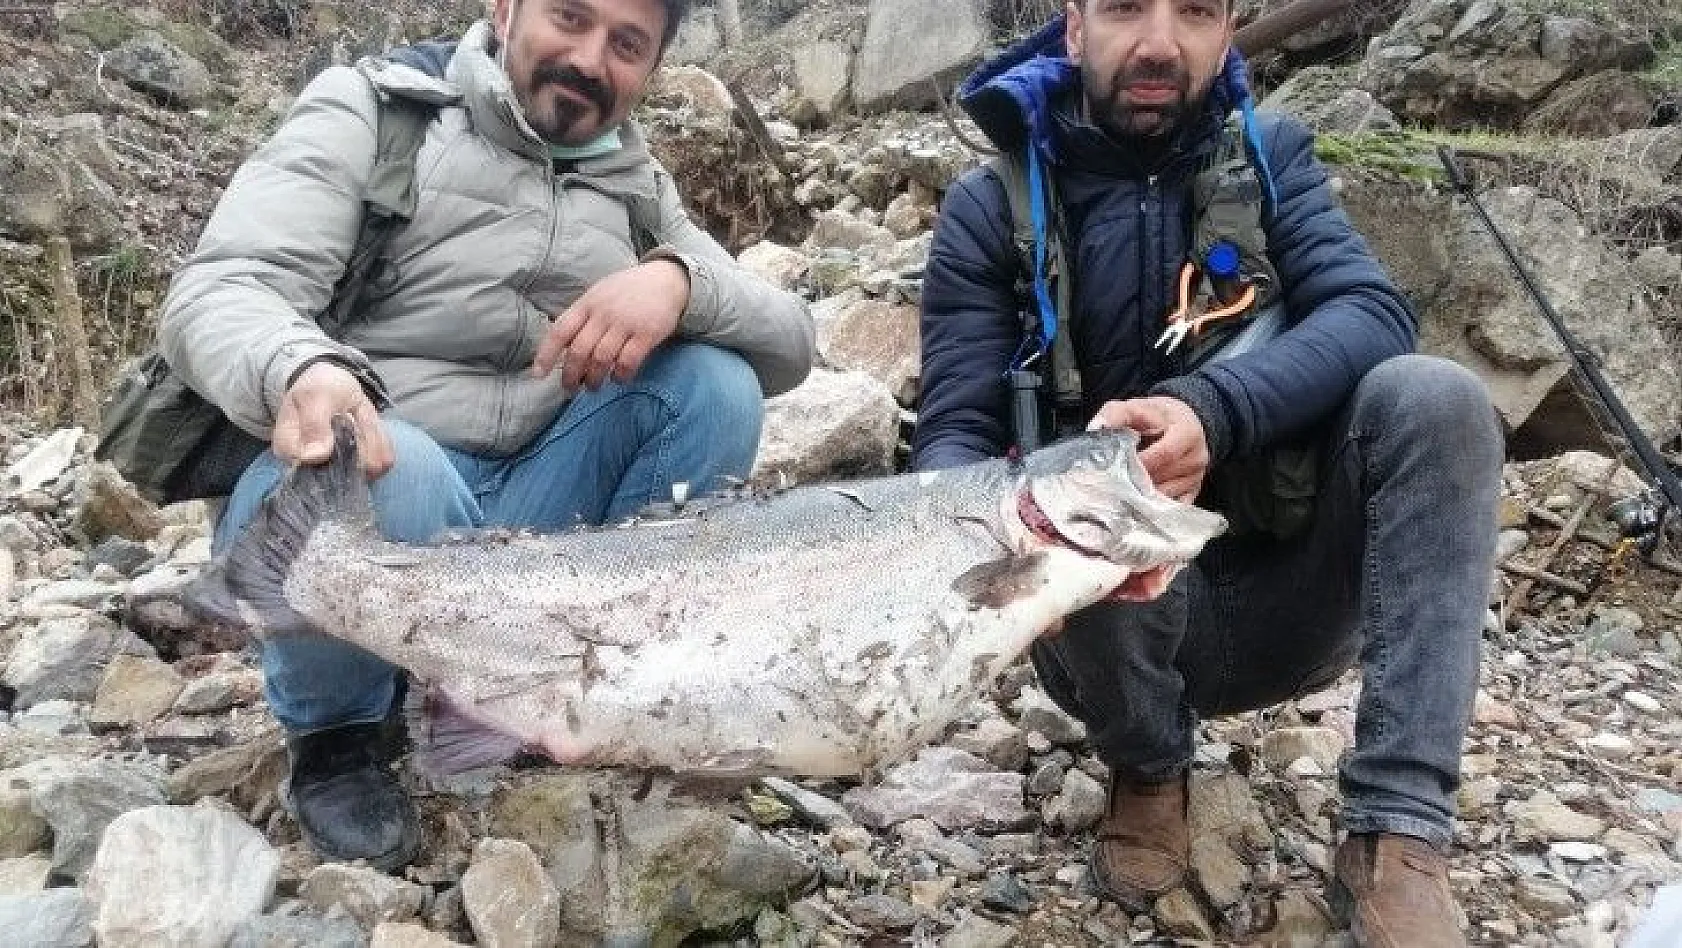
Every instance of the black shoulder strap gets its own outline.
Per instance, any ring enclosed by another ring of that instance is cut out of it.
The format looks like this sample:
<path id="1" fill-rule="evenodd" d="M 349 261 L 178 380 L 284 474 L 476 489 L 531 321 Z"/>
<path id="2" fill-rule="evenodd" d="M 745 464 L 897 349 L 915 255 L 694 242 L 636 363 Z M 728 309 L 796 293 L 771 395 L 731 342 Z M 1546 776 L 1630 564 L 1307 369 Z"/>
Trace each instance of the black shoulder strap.
<path id="1" fill-rule="evenodd" d="M 376 88 L 376 154 L 363 198 L 364 212 L 357 239 L 330 304 L 317 320 L 327 334 L 335 339 L 362 307 L 384 261 L 384 252 L 392 236 L 413 218 L 417 202 L 416 158 L 437 107 L 420 100 L 397 96 Z"/>
<path id="2" fill-rule="evenodd" d="M 1057 325 L 1050 354 L 1051 365 L 1041 373 L 1051 381 L 1051 390 L 1057 405 L 1076 406 L 1082 401 L 1082 383 L 1069 330 L 1073 291 L 1072 273 L 1067 262 L 1064 217 L 1055 182 L 1047 178 L 1046 278 L 1051 293 Z M 1024 332 L 1031 337 L 1039 337 L 1040 321 L 1035 310 L 1032 282 L 1035 269 L 1034 238 L 1029 179 L 1024 158 L 1014 152 L 1004 152 L 987 162 L 987 167 L 999 178 L 1006 192 L 1013 231 L 1013 242 L 1018 258 L 1017 298 L 1024 316 Z"/>

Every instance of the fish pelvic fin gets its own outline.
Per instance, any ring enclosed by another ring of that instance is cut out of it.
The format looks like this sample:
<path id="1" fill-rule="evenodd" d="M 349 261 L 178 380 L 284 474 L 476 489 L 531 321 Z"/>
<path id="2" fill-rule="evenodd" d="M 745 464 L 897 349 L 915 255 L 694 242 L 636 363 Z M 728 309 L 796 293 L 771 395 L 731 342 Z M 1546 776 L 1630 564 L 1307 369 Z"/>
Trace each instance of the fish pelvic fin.
<path id="1" fill-rule="evenodd" d="M 476 708 L 473 703 L 435 685 L 410 689 L 405 699 L 404 716 L 413 750 L 411 760 L 415 769 L 428 779 L 436 782 L 451 775 L 506 762 L 525 749 L 526 743 L 522 737 L 511 733 Z"/>
<path id="2" fill-rule="evenodd" d="M 284 588 L 288 577 L 313 532 L 324 522 L 342 523 L 354 530 L 374 531 L 370 490 L 359 464 L 355 429 L 348 417 L 333 419 L 334 449 L 326 464 L 293 466 L 224 555 L 187 588 L 184 599 L 186 607 L 202 619 L 268 636 L 322 633 L 320 628 L 290 605 Z"/>
<path id="3" fill-rule="evenodd" d="M 958 576 L 952 583 L 952 588 L 976 607 L 1002 609 L 1037 592 L 1048 580 L 1049 556 L 1041 550 L 1025 554 L 1009 556 L 977 564 Z"/>

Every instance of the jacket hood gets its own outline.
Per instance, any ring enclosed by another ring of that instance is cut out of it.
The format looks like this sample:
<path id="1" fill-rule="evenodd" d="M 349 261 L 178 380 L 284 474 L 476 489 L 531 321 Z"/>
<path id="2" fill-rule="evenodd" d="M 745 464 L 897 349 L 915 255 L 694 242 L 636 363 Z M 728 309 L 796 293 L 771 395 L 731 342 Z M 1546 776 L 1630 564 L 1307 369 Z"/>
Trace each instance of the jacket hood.
<path id="1" fill-rule="evenodd" d="M 1015 152 L 1031 142 L 1042 156 L 1053 162 L 1058 160 L 1053 112 L 1059 97 L 1079 86 L 1081 72 L 1065 55 L 1066 14 L 1060 14 L 1031 36 L 1014 45 L 976 70 L 960 87 L 957 100 L 997 148 Z M 1232 46 L 1207 98 L 1206 110 L 1217 124 L 1235 109 L 1246 116 L 1246 136 L 1252 149 L 1260 147 L 1255 136 L 1247 65 L 1241 53 Z"/>

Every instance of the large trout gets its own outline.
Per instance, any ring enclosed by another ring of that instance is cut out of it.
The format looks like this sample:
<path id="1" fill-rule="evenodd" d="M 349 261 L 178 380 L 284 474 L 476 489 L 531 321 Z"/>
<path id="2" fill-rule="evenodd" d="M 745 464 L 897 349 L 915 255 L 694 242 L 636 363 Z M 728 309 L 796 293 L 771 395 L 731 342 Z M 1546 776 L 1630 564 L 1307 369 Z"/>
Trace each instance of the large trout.
<path id="1" fill-rule="evenodd" d="M 332 634 L 408 670 L 413 676 L 411 720 L 417 766 L 434 776 L 489 764 L 525 749 L 571 764 L 663 769 L 685 773 L 859 775 L 893 762 L 934 738 L 1055 620 L 1104 598 L 1132 572 L 1186 563 L 1225 525 L 1221 517 L 1157 494 L 1140 464 L 1130 432 L 1090 434 L 1049 447 L 1016 464 L 998 460 L 945 471 L 795 488 L 764 498 L 695 502 L 690 513 L 550 535 L 485 532 L 415 547 L 378 538 L 350 427 L 340 424 L 334 456 L 326 465 L 294 469 L 227 553 L 200 580 L 192 597 L 199 612 L 268 637 Z"/>

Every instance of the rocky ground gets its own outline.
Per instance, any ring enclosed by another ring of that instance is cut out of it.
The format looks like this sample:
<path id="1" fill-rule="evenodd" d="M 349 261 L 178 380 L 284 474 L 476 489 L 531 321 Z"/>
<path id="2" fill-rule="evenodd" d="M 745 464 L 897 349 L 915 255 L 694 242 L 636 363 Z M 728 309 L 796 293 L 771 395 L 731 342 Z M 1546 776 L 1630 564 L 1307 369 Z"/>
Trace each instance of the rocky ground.
<path id="1" fill-rule="evenodd" d="M 429 833 L 421 862 L 400 877 L 314 861 L 275 796 L 286 765 L 249 643 L 194 625 L 175 598 L 208 557 L 208 509 L 199 503 L 155 511 L 88 457 L 91 438 L 65 426 L 69 360 L 45 290 L 41 244 L 60 233 L 76 248 L 94 363 L 105 376 L 145 340 L 169 270 L 189 247 L 224 182 L 311 70 L 395 40 L 440 34 L 473 15 L 477 2 L 373 8 L 273 2 L 153 8 L 60 3 L 52 31 L 0 25 L 0 399 L 31 410 L 0 424 L 0 941 L 25 945 L 543 945 L 553 943 L 827 944 L 1054 945 L 1101 943 L 1343 944 L 1320 898 L 1336 834 L 1336 763 L 1351 741 L 1356 680 L 1264 713 L 1207 722 L 1194 781 L 1195 885 L 1164 899 L 1150 917 L 1128 918 L 1093 895 L 1084 858 L 1106 779 L 1076 724 L 1054 708 L 1021 665 L 939 746 L 869 785 L 762 783 L 678 788 L 637 774 L 573 773 L 529 761 L 437 787 L 419 786 Z M 1316 125 L 1349 212 L 1421 310 L 1425 347 L 1475 367 L 1489 384 L 1528 461 L 1509 465 L 1499 573 L 1465 768 L 1453 879 L 1474 944 L 1621 946 L 1664 886 L 1682 886 L 1682 569 L 1620 549 L 1605 523 L 1605 504 L 1637 487 L 1596 455 L 1560 452 L 1593 436 L 1561 385 L 1561 357 L 1478 227 L 1428 169 L 1434 125 L 1514 119 L 1601 138 L 1454 141 L 1502 150 L 1475 168 L 1492 212 L 1527 251 L 1555 305 L 1597 353 L 1636 414 L 1659 439 L 1675 436 L 1682 398 L 1674 347 L 1682 302 L 1682 128 L 1661 118 L 1682 93 L 1682 70 L 1640 45 L 1665 5 L 1624 2 L 1644 18 L 1608 23 L 1587 0 L 1560 14 L 1530 4 L 1419 0 L 1396 23 L 1335 26 L 1265 61 L 1280 105 Z M 972 124 L 890 107 L 928 104 L 929 87 L 862 0 L 745 0 L 750 42 L 721 51 L 717 19 L 703 6 L 640 115 L 696 215 L 750 267 L 813 301 L 822 364 L 808 384 L 773 402 L 755 477 L 766 484 L 901 470 L 916 409 L 918 283 L 941 193 L 979 158 Z M 953 26 L 963 0 L 929 0 L 940 38 L 911 51 L 945 77 L 1038 8 L 1027 1 L 990 3 L 991 25 Z M 716 76 L 735 77 L 767 124 L 758 136 L 733 117 L 731 93 Z M 1343 61 L 1298 71 L 1309 51 L 1348 47 Z"/>
<path id="2" fill-rule="evenodd" d="M 175 595 L 208 556 L 208 520 L 202 502 L 156 510 L 84 453 L 88 440 L 73 429 L 43 433 L 18 420 L 4 427 L 5 493 L 0 499 L 0 641 L 6 709 L 0 713 L 0 927 L 13 945 L 214 945 L 541 945 L 654 935 L 656 943 L 823 945 L 912 943 L 963 946 L 1184 943 L 1344 945 L 1321 896 L 1336 835 L 1336 764 L 1352 738 L 1357 680 L 1265 712 L 1205 722 L 1193 786 L 1195 884 L 1160 900 L 1153 915 L 1130 918 L 1095 897 L 1084 862 L 1091 828 L 1103 810 L 1106 773 L 1084 744 L 1083 729 L 1046 699 L 1025 663 L 1011 670 L 942 743 L 870 784 L 758 782 L 742 787 L 683 787 L 630 774 L 571 772 L 529 760 L 432 786 L 419 785 L 428 837 L 420 862 L 397 878 L 354 865 L 318 864 L 275 797 L 285 766 L 280 738 L 265 711 L 252 648 L 189 621 Z M 1629 938 L 1660 887 L 1682 885 L 1682 647 L 1677 566 L 1620 550 L 1604 518 L 1606 501 L 1635 485 L 1601 456 L 1580 452 L 1508 467 L 1502 548 L 1507 563 L 1491 605 L 1475 719 L 1466 747 L 1452 878 L 1476 945 L 1618 946 Z"/>

